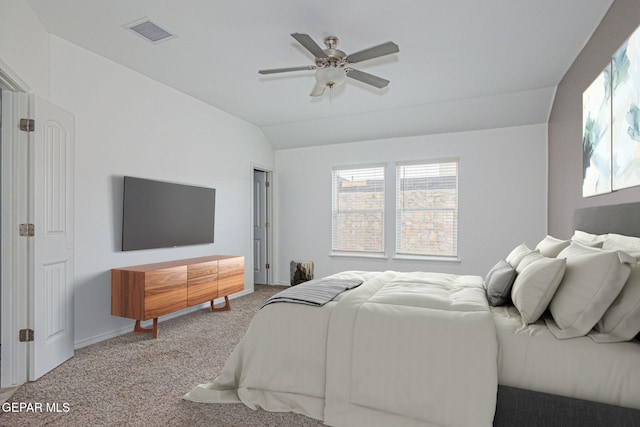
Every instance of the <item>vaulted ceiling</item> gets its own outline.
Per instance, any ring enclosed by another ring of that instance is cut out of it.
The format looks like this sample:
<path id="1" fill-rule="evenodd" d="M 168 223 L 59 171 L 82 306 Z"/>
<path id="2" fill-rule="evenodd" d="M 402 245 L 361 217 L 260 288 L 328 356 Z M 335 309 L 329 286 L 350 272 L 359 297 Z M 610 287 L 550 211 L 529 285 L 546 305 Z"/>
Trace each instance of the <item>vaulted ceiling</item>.
<path id="1" fill-rule="evenodd" d="M 260 127 L 276 149 L 404 136 L 512 126 L 546 122 L 557 85 L 608 10 L 614 0 L 354 0 L 275 0 L 271 1 L 169 0 L 28 0 L 48 32 L 123 65 Z M 260 76 L 259 69 L 312 65 L 315 58 L 290 35 L 297 32 L 309 34 L 322 48 L 325 36 L 336 36 L 340 40 L 338 48 L 349 54 L 390 40 L 399 45 L 399 53 L 358 63 L 354 68 L 391 80 L 390 86 L 380 90 L 352 79 L 317 99 L 308 96 L 315 83 L 313 70 Z M 146 17 L 176 36 L 154 45 L 124 27 Z"/>

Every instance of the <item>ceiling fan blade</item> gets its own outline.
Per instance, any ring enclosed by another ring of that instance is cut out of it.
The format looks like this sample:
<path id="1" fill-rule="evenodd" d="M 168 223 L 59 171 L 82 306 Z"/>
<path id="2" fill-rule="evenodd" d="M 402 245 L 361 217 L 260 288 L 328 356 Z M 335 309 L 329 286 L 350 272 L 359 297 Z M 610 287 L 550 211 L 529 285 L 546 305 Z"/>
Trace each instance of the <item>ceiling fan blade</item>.
<path id="1" fill-rule="evenodd" d="M 295 39 L 304 47 L 316 57 L 319 58 L 328 58 L 327 54 L 323 50 L 309 35 L 301 33 L 294 33 L 290 35 Z"/>
<path id="2" fill-rule="evenodd" d="M 317 83 L 310 94 L 310 96 L 317 97 L 317 96 L 321 96 L 323 95 L 326 88 L 326 86 L 319 83 Z"/>
<path id="3" fill-rule="evenodd" d="M 399 52 L 399 46 L 392 42 L 388 42 L 383 44 L 376 46 L 351 54 L 347 56 L 349 63 L 355 63 L 391 54 Z"/>
<path id="4" fill-rule="evenodd" d="M 312 70 L 316 68 L 316 66 L 312 65 L 308 65 L 310 66 L 301 66 L 297 67 L 281 68 L 275 69 L 259 70 L 260 75 L 261 74 L 271 74 L 278 73 L 295 71 L 308 70 Z"/>
<path id="5" fill-rule="evenodd" d="M 355 69 L 347 70 L 347 76 L 354 79 L 373 86 L 379 88 L 383 88 L 387 86 L 390 82 L 390 81 L 374 75 Z"/>

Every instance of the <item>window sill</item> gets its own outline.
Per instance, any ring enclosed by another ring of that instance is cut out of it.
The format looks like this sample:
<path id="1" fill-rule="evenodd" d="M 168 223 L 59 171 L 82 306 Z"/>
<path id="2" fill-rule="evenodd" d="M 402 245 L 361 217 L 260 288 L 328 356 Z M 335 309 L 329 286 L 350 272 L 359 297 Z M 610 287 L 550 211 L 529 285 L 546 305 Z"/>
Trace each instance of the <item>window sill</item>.
<path id="1" fill-rule="evenodd" d="M 394 261 L 409 261 L 434 262 L 455 263 L 459 263 L 461 262 L 460 258 L 456 257 L 426 256 L 418 255 L 396 255 L 390 258 Z M 329 256 L 339 258 L 351 258 L 374 259 L 384 260 L 389 259 L 383 254 L 371 254 L 352 252 L 337 252 L 335 253 L 330 253 Z"/>
<path id="2" fill-rule="evenodd" d="M 391 260 L 412 261 L 427 261 L 432 262 L 459 263 L 461 262 L 460 258 L 456 257 L 429 256 L 415 255 L 402 255 L 396 254 Z"/>
<path id="3" fill-rule="evenodd" d="M 335 252 L 329 254 L 330 257 L 334 257 L 355 258 L 378 259 L 388 259 L 384 254 L 371 254 L 352 252 Z"/>

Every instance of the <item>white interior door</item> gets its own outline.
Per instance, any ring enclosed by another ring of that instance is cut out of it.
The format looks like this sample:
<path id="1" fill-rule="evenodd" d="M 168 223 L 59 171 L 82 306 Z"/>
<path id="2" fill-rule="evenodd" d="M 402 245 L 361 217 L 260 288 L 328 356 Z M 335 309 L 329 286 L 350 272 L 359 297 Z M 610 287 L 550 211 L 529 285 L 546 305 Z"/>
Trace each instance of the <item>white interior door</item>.
<path id="1" fill-rule="evenodd" d="M 268 225 L 267 212 L 267 186 L 266 182 L 267 172 L 254 169 L 254 221 L 253 219 L 254 227 L 254 284 L 268 284 L 268 271 L 267 267 L 268 261 L 267 229 Z"/>
<path id="2" fill-rule="evenodd" d="M 31 96 L 30 101 L 31 117 L 35 119 L 35 130 L 30 135 L 30 205 L 29 209 L 34 227 L 31 270 L 30 291 L 30 323 L 34 332 L 34 340 L 30 349 L 29 380 L 35 380 L 74 355 L 73 305 L 73 284 L 74 270 L 73 265 L 74 243 L 73 229 L 74 165 L 74 116 L 39 97 Z"/>

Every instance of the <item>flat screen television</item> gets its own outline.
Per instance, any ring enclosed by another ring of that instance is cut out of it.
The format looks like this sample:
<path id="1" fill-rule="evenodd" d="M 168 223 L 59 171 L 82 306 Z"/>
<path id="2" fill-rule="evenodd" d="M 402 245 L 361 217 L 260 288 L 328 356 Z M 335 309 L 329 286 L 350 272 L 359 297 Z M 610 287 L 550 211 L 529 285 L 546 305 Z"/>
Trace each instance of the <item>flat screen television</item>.
<path id="1" fill-rule="evenodd" d="M 215 198 L 216 190 L 211 188 L 165 182 L 125 176 L 124 181 L 122 235 L 122 251 L 204 244 L 214 243 Z"/>

